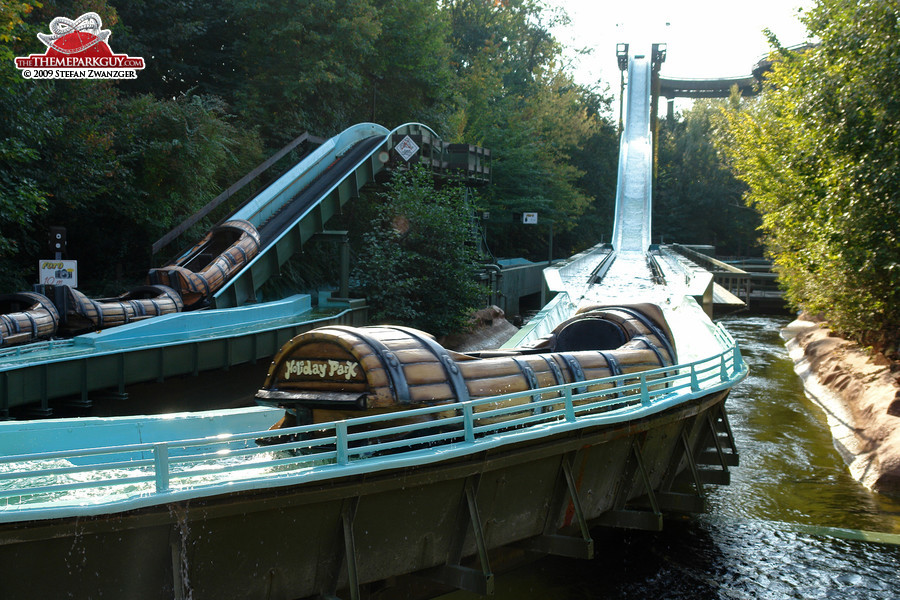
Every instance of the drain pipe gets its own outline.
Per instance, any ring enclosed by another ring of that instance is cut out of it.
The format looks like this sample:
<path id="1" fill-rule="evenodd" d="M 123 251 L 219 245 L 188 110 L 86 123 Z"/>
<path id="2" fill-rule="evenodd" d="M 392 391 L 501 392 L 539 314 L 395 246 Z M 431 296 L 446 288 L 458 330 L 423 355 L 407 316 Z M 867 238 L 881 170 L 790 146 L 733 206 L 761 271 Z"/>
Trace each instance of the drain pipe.
<path id="1" fill-rule="evenodd" d="M 492 264 L 483 264 L 482 269 L 490 272 L 490 304 L 495 305 L 499 305 L 499 299 L 502 294 L 499 289 L 499 283 L 503 277 L 502 273 L 502 269 L 499 265 L 491 263 Z M 505 307 L 500 307 L 505 311 Z"/>

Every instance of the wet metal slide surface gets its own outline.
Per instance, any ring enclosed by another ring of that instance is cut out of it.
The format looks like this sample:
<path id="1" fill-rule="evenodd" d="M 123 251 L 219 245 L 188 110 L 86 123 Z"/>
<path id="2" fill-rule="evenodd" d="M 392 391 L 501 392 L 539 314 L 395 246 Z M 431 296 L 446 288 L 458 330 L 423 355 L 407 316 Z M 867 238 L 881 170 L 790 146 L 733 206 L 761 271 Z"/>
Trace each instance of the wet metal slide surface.
<path id="1" fill-rule="evenodd" d="M 626 123 L 620 146 L 620 157 L 613 238 L 613 246 L 619 252 L 645 252 L 650 245 L 652 174 L 652 142 L 650 126 L 650 95 L 651 61 L 645 57 L 636 57 L 631 60 L 629 67 Z"/>

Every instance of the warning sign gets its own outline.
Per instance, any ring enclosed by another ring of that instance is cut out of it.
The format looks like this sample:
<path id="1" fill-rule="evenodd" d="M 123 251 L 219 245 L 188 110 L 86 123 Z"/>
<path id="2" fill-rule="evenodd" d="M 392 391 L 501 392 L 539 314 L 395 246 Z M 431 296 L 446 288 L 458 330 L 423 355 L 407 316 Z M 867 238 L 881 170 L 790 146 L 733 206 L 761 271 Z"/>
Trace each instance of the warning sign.
<path id="1" fill-rule="evenodd" d="M 395 147 L 395 148 L 399 155 L 407 162 L 419 151 L 419 147 L 407 134 Z"/>

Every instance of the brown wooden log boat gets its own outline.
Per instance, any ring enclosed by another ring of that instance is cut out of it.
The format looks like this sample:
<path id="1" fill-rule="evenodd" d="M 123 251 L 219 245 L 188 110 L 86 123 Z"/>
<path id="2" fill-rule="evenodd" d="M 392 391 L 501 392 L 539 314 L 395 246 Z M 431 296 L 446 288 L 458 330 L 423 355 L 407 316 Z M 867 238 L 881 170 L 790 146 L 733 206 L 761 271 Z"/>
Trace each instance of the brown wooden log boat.
<path id="1" fill-rule="evenodd" d="M 252 224 L 243 220 L 232 220 L 214 228 L 199 242 L 166 267 L 150 269 L 147 282 L 172 287 L 180 293 L 186 309 L 191 309 L 203 307 L 210 297 L 223 286 L 226 281 L 256 256 L 260 248 L 260 235 Z"/>
<path id="2" fill-rule="evenodd" d="M 332 421 L 357 416 L 446 404 L 616 376 L 627 376 L 675 364 L 676 358 L 670 332 L 658 308 L 653 305 L 593 307 L 560 324 L 538 347 L 464 354 L 446 350 L 426 333 L 405 327 L 383 326 L 357 328 L 329 326 L 298 335 L 285 345 L 274 358 L 263 387 L 255 396 L 260 403 L 283 407 L 297 419 L 286 418 L 284 426 Z M 480 411 L 521 404 L 525 410 L 530 402 L 561 397 L 552 391 L 476 407 Z M 578 393 L 612 388 L 611 381 L 587 385 Z M 662 378 L 662 374 L 648 376 L 648 380 Z M 626 383 L 638 377 L 622 377 Z M 514 418 L 515 411 L 504 418 Z"/>
<path id="3" fill-rule="evenodd" d="M 163 285 L 150 285 L 140 287 L 117 297 L 100 299 L 90 299 L 77 289 L 66 287 L 67 301 L 66 323 L 63 328 L 67 334 L 72 335 L 85 332 L 113 327 L 153 317 L 183 311 L 183 303 L 179 294 L 171 288 Z"/>
<path id="4" fill-rule="evenodd" d="M 0 347 L 7 347 L 31 342 L 50 337 L 56 332 L 59 322 L 59 315 L 53 303 L 46 297 L 40 294 L 31 292 L 21 292 L 16 294 L 0 295 Z"/>

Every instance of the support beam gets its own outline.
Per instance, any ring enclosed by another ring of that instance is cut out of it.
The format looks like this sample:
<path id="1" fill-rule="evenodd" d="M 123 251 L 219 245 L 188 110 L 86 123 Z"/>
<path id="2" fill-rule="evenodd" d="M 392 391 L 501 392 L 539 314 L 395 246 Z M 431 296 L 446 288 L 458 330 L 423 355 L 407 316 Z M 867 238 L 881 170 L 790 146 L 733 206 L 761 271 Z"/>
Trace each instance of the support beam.
<path id="1" fill-rule="evenodd" d="M 490 568 L 482 524 L 477 505 L 477 491 L 478 475 L 471 475 L 464 480 L 464 494 L 457 512 L 456 529 L 448 554 L 447 564 L 424 572 L 423 576 L 446 585 L 483 595 L 492 595 L 494 590 L 494 577 Z M 466 567 L 461 565 L 463 547 L 470 524 L 474 534 L 481 570 Z"/>
<path id="2" fill-rule="evenodd" d="M 351 600 L 359 600 L 360 596 L 357 562 L 357 556 L 353 531 L 353 523 L 357 510 L 359 498 L 354 497 L 343 503 L 341 516 L 344 545 L 344 558 L 347 569 L 348 583 L 350 590 Z"/>
<path id="3" fill-rule="evenodd" d="M 621 528 L 660 531 L 663 527 L 663 518 L 657 498 L 650 481 L 644 462 L 639 440 L 640 436 L 633 438 L 631 447 L 633 460 L 628 463 L 622 473 L 619 483 L 614 504 L 615 508 L 608 511 L 599 516 L 595 523 L 599 525 Z M 638 508 L 626 508 L 627 496 L 639 479 L 647 493 L 642 500 L 649 505 L 649 510 L 642 510 Z"/>
<path id="4" fill-rule="evenodd" d="M 536 552 L 574 558 L 591 559 L 594 554 L 594 545 L 578 493 L 575 479 L 572 471 L 575 455 L 572 451 L 562 457 L 560 473 L 549 505 L 543 534 L 521 544 L 524 548 Z M 567 501 L 571 502 L 576 521 L 579 526 L 581 537 L 577 537 L 558 534 L 558 516 L 563 510 Z"/>

